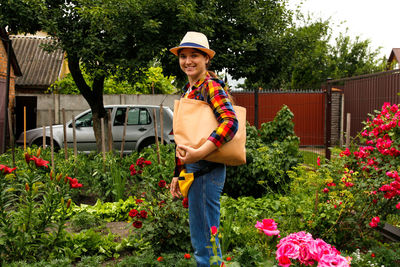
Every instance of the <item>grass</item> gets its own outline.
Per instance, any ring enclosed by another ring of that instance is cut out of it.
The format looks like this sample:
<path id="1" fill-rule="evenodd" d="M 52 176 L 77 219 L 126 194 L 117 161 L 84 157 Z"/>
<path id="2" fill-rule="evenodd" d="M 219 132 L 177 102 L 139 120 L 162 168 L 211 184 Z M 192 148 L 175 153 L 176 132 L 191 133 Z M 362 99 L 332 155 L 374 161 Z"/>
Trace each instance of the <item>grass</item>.
<path id="1" fill-rule="evenodd" d="M 317 153 L 311 151 L 301 150 L 300 152 L 302 155 L 304 160 L 304 164 L 311 167 L 316 168 L 318 167 L 317 162 L 317 158 L 320 157 L 321 161 L 326 158 L 324 156 Z"/>

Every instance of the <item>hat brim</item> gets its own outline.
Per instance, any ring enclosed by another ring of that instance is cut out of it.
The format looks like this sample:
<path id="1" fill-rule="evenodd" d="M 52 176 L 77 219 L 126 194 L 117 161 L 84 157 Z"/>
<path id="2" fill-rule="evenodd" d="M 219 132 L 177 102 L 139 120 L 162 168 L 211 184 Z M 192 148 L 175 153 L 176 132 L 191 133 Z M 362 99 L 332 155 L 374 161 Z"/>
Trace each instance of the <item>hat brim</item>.
<path id="1" fill-rule="evenodd" d="M 178 52 L 180 49 L 187 48 L 191 48 L 200 50 L 206 53 L 210 58 L 211 59 L 213 58 L 216 52 L 213 50 L 206 48 L 194 46 L 190 46 L 184 45 L 182 46 L 174 47 L 169 50 L 171 52 L 175 55 L 178 56 Z"/>

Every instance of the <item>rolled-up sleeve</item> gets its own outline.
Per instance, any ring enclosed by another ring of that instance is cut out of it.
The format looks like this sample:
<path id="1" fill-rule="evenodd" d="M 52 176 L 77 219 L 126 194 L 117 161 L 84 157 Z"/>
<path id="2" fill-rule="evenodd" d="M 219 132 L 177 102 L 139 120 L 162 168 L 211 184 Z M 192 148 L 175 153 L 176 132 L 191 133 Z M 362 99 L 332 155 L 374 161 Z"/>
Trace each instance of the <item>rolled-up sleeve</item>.
<path id="1" fill-rule="evenodd" d="M 211 134 L 208 139 L 214 143 L 218 148 L 223 144 L 232 140 L 238 129 L 238 121 L 232 104 L 224 88 L 217 82 L 213 80 L 209 80 L 207 88 L 207 101 L 210 105 L 216 117 L 219 124 L 215 130 Z"/>

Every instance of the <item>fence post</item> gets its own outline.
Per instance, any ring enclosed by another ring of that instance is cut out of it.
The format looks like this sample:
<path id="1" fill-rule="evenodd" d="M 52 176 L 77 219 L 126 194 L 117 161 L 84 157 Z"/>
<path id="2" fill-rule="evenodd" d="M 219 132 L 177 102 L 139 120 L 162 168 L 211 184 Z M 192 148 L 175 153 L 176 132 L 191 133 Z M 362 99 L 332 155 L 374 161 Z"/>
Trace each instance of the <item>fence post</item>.
<path id="1" fill-rule="evenodd" d="M 346 148 L 349 148 L 350 143 L 350 139 L 351 123 L 351 113 L 347 113 L 346 126 Z"/>
<path id="2" fill-rule="evenodd" d="M 325 155 L 326 159 L 330 160 L 331 158 L 331 152 L 329 148 L 330 148 L 331 144 L 331 125 L 332 101 L 332 84 L 327 84 L 326 91 L 326 103 L 325 108 L 326 106 L 325 114 L 326 118 L 325 119 L 325 129 L 326 127 L 325 134 Z"/>
<path id="3" fill-rule="evenodd" d="M 257 130 L 258 128 L 258 120 L 259 106 L 259 102 L 258 98 L 259 99 L 258 95 L 259 91 L 259 88 L 256 88 L 254 92 L 254 126 L 255 126 Z"/>

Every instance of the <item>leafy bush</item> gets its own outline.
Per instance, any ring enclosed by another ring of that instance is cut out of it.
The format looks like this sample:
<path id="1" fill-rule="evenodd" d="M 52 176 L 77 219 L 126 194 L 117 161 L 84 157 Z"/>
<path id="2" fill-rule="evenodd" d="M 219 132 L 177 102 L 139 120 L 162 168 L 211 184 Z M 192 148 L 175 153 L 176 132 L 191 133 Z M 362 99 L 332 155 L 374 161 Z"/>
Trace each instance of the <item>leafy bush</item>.
<path id="1" fill-rule="evenodd" d="M 273 121 L 262 124 L 259 130 L 252 126 L 247 125 L 246 129 L 247 135 L 246 145 L 247 159 L 247 164 L 240 166 L 227 168 L 227 178 L 224 190 L 227 194 L 233 197 L 244 196 L 250 196 L 259 197 L 268 192 L 284 192 L 288 187 L 290 180 L 287 171 L 291 169 L 299 163 L 300 163 L 302 158 L 299 152 L 299 139 L 294 132 L 293 114 L 286 105 L 277 114 Z"/>

